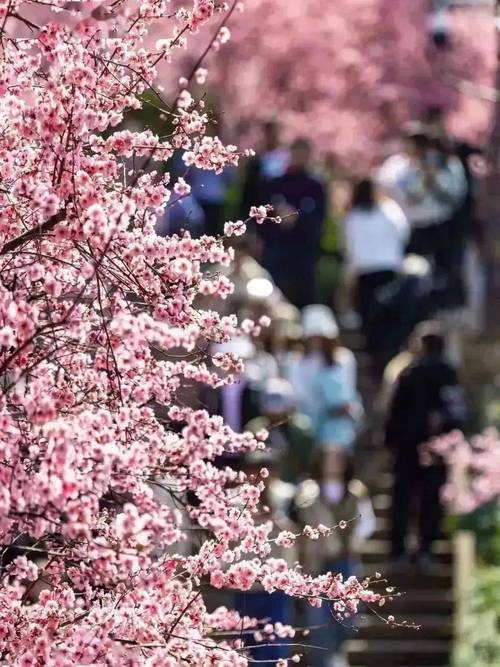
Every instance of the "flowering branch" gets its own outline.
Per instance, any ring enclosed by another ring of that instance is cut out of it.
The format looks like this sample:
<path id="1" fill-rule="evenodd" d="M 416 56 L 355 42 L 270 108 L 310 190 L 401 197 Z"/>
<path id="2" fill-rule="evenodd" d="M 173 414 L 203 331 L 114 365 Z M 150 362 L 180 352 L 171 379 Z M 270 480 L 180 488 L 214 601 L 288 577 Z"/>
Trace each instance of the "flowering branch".
<path id="1" fill-rule="evenodd" d="M 189 232 L 164 238 L 156 235 L 157 222 L 166 214 L 171 196 L 186 196 L 189 185 L 153 169 L 179 151 L 185 164 L 217 172 L 239 163 L 238 150 L 207 134 L 208 116 L 185 90 L 172 109 L 160 101 L 173 127 L 168 135 L 126 130 L 127 113 L 141 108 L 143 93 L 154 88 L 159 68 L 218 12 L 224 15 L 218 32 L 235 9 L 209 0 L 192 0 L 183 10 L 168 16 L 163 0 L 118 1 L 107 8 L 93 0 L 61 7 L 59 0 L 22 3 L 18 0 L 0 0 L 2 50 L 0 54 L 0 436 L 0 542 L 3 548 L 0 587 L 0 653 L 2 662 L 25 667 L 103 664 L 166 667 L 182 664 L 224 664 L 241 667 L 251 662 L 238 634 L 258 629 L 267 639 L 293 639 L 294 628 L 258 622 L 221 607 L 209 613 L 205 597 L 208 585 L 245 591 L 256 585 L 331 606 L 337 619 L 355 613 L 361 604 L 383 604 L 385 596 L 371 590 L 371 581 L 329 575 L 313 577 L 270 553 L 285 537 L 276 536 L 271 522 L 259 523 L 256 515 L 265 482 L 217 465 L 222 456 L 247 453 L 265 447 L 263 434 L 235 433 L 220 418 L 186 404 L 184 391 L 222 386 L 243 363 L 233 355 L 210 355 L 210 346 L 243 332 L 256 336 L 267 321 L 244 321 L 199 307 L 199 294 L 224 299 L 233 291 L 230 281 L 205 267 L 229 265 L 233 256 L 223 239 L 245 232 L 245 221 L 226 222 L 224 238 L 192 238 Z M 253 207 L 248 218 L 258 224 L 270 221 L 269 207 Z M 157 21 L 165 37 L 151 48 L 147 33 Z"/>

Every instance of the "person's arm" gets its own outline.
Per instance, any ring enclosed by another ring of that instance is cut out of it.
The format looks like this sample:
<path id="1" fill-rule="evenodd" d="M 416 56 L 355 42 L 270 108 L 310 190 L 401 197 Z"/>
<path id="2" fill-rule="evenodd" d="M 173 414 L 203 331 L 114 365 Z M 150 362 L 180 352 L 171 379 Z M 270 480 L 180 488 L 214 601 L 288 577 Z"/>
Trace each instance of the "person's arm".
<path id="1" fill-rule="evenodd" d="M 299 225 L 301 218 L 308 226 L 307 233 L 307 238 L 309 242 L 308 246 L 316 251 L 319 250 L 326 213 L 326 194 L 323 186 L 318 180 L 312 193 L 315 205 L 314 211 L 309 214 L 299 213 Z"/>
<path id="2" fill-rule="evenodd" d="M 375 179 L 378 187 L 383 194 L 389 197 L 399 196 L 402 194 L 399 182 L 398 182 L 401 175 L 402 168 L 402 162 L 400 156 L 391 156 L 385 160 L 376 172 Z"/>
<path id="3" fill-rule="evenodd" d="M 259 201 L 261 181 L 260 166 L 259 159 L 255 157 L 249 161 L 243 175 L 243 183 L 241 191 L 240 210 L 240 216 L 243 220 L 247 219 L 251 206 L 257 206 L 265 202 Z"/>
<path id="4" fill-rule="evenodd" d="M 446 431 L 463 428 L 466 422 L 468 414 L 467 402 L 464 389 L 460 382 L 456 369 L 451 367 L 449 371 L 449 377 L 447 382 L 442 388 L 440 392 L 440 397 L 445 405 L 445 409 L 446 417 L 444 427 Z"/>
<path id="5" fill-rule="evenodd" d="M 363 410 L 357 390 L 357 363 L 354 355 L 348 348 L 341 348 L 339 351 L 339 357 L 338 362 L 342 368 L 342 393 L 343 399 L 339 405 L 331 408 L 330 413 L 334 417 L 346 416 L 357 422 L 362 415 Z"/>
<path id="6" fill-rule="evenodd" d="M 368 495 L 358 499 L 358 504 L 360 516 L 356 522 L 354 528 L 355 536 L 361 539 L 367 539 L 375 532 L 376 526 L 376 519 L 372 503 Z"/>
<path id="7" fill-rule="evenodd" d="M 404 187 L 404 195 L 405 199 L 408 203 L 413 205 L 421 203 L 426 197 L 428 193 L 428 189 L 426 181 L 427 175 L 419 168 L 413 167 L 405 180 Z"/>
<path id="8" fill-rule="evenodd" d="M 393 200 L 389 200 L 386 204 L 386 211 L 389 215 L 398 233 L 402 244 L 406 244 L 408 242 L 410 235 L 410 224 L 405 214 L 399 205 Z"/>
<path id="9" fill-rule="evenodd" d="M 444 202 L 454 206 L 458 206 L 466 193 L 467 185 L 464 171 L 459 159 L 453 158 L 448 160 L 447 165 L 443 168 L 428 172 L 428 185 L 434 192 L 435 196 Z"/>
<path id="10" fill-rule="evenodd" d="M 352 351 L 347 348 L 341 348 L 340 354 L 342 355 L 341 362 L 344 369 L 344 377 L 346 388 L 346 394 L 350 396 L 354 399 L 357 395 L 357 361 Z"/>
<path id="11" fill-rule="evenodd" d="M 351 264 L 354 253 L 354 246 L 355 242 L 354 237 L 354 230 L 355 220 L 352 211 L 346 215 L 343 221 L 342 229 L 343 229 L 342 239 L 343 241 L 343 247 L 348 266 Z"/>

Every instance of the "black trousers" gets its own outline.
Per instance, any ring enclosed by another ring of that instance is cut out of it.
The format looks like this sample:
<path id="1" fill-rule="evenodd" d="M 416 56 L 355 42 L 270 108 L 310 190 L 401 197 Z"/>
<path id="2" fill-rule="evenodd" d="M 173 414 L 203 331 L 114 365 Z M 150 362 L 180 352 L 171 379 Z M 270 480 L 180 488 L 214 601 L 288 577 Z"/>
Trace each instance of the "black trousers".
<path id="1" fill-rule="evenodd" d="M 407 249 L 407 253 L 413 253 L 425 257 L 431 261 L 436 270 L 448 270 L 450 261 L 450 248 L 451 244 L 450 231 L 450 222 L 448 221 L 423 227 L 417 227 L 413 229 Z"/>
<path id="2" fill-rule="evenodd" d="M 395 330 L 399 323 L 388 321 L 386 316 L 381 313 L 376 298 L 377 291 L 382 287 L 392 282 L 396 278 L 396 273 L 390 269 L 361 274 L 358 278 L 357 285 L 357 296 L 358 308 L 361 318 L 363 334 L 365 338 L 367 350 L 371 357 L 374 370 L 376 375 L 381 375 L 386 364 L 396 352 L 393 348 L 387 335 L 387 331 Z"/>
<path id="3" fill-rule="evenodd" d="M 205 234 L 212 236 L 217 236 L 222 233 L 223 223 L 224 204 L 203 202 L 201 204 L 205 217 Z"/>
<path id="4" fill-rule="evenodd" d="M 461 221 L 454 217 L 453 219 L 426 227 L 413 229 L 407 251 L 427 258 L 433 264 L 434 282 L 436 290 L 436 308 L 448 308 L 463 305 L 464 296 L 463 291 L 463 254 L 464 248 L 462 226 Z"/>
<path id="5" fill-rule="evenodd" d="M 314 257 L 303 258 L 300 262 L 294 256 L 287 255 L 286 251 L 281 251 L 277 248 L 272 251 L 268 251 L 263 260 L 263 266 L 268 270 L 277 286 L 281 291 L 287 300 L 300 309 L 315 302 L 314 298 L 315 292 L 315 264 Z"/>
<path id="6" fill-rule="evenodd" d="M 418 547 L 420 553 L 429 554 L 433 543 L 439 536 L 440 526 L 443 513 L 440 492 L 446 478 L 446 472 L 445 467 L 440 465 L 426 466 L 420 465 L 417 454 L 412 453 L 406 456 L 402 454 L 398 455 L 394 467 L 394 482 L 392 498 L 391 543 L 392 557 L 396 558 L 406 554 L 406 541 L 412 510 L 417 509 L 417 525 Z"/>

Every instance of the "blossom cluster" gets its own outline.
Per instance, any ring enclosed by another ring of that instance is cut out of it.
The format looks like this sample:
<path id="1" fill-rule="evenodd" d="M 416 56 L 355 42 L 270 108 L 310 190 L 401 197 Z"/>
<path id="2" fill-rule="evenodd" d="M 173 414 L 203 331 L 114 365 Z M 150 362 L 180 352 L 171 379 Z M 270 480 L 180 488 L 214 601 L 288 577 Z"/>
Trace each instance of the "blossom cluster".
<path id="1" fill-rule="evenodd" d="M 448 478 L 442 492 L 444 502 L 454 511 L 460 513 L 468 513 L 489 502 L 500 498 L 500 434 L 496 428 L 488 428 L 481 433 L 471 438 L 467 438 L 462 432 L 456 431 L 439 438 L 425 446 L 423 453 L 423 461 L 430 464 L 437 459 L 442 461 L 448 466 Z"/>
<path id="2" fill-rule="evenodd" d="M 214 0 L 195 0 L 174 12 L 164 0 L 117 2 L 47 0 L 43 3 L 0 0 L 2 47 L 0 55 L 0 433 L 0 663 L 25 667 L 92 665 L 167 667 L 182 664 L 245 666 L 249 661 L 240 637 L 242 626 L 276 637 L 291 637 L 293 629 L 266 625 L 223 608 L 209 611 L 204 594 L 209 584 L 247 591 L 253 584 L 333 605 L 336 615 L 355 613 L 360 603 L 381 603 L 384 597 L 370 590 L 370 582 L 327 575 L 314 579 L 297 566 L 290 568 L 282 560 L 270 558 L 273 524 L 255 520 L 266 473 L 255 481 L 219 462 L 224 457 L 264 448 L 265 434 L 236 433 L 192 400 L 201 386 L 219 387 L 241 368 L 241 360 L 230 354 L 210 355 L 211 344 L 225 342 L 243 331 L 256 336 L 268 320 L 242 322 L 201 306 L 203 295 L 223 298 L 232 290 L 229 281 L 206 267 L 228 265 L 233 257 L 223 238 L 180 236 L 160 237 L 154 230 L 172 195 L 187 195 L 187 183 L 180 177 L 174 185 L 159 166 L 179 150 L 186 164 L 219 171 L 239 161 L 237 149 L 206 133 L 208 114 L 188 92 L 169 102 L 153 87 L 158 68 L 216 13 L 228 12 L 227 6 Z M 164 134 L 127 129 L 127 113 L 152 103 L 166 117 Z M 151 49 L 146 38 L 150 26 L 160 24 L 164 41 Z M 270 211 L 258 208 L 249 215 L 261 223 Z M 229 36 L 222 26 L 215 35 L 222 43 Z M 246 223 L 237 222 L 227 229 L 237 234 Z M 155 102 L 143 94 L 154 90 Z"/>

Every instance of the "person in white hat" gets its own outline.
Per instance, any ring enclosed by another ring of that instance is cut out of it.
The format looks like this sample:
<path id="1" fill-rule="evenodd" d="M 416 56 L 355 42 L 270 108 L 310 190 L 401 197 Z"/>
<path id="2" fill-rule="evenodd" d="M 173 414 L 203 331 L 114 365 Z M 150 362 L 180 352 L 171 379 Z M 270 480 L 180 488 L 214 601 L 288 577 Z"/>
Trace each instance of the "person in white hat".
<path id="1" fill-rule="evenodd" d="M 351 351 L 340 345 L 338 325 L 332 312 L 328 307 L 321 305 L 311 305 L 303 309 L 302 325 L 305 343 L 305 352 L 289 369 L 289 379 L 293 387 L 300 411 L 309 416 L 313 424 L 318 447 L 329 450 L 333 469 L 335 465 L 335 460 L 339 458 L 339 471 L 341 467 L 340 458 L 353 447 L 359 420 L 362 410 L 357 393 L 356 380 L 357 371 L 355 358 Z"/>

